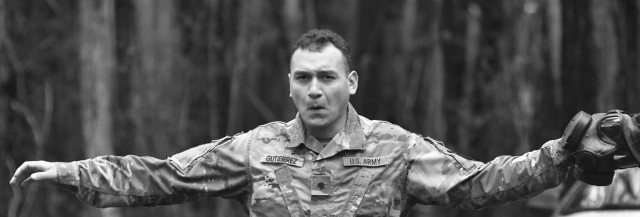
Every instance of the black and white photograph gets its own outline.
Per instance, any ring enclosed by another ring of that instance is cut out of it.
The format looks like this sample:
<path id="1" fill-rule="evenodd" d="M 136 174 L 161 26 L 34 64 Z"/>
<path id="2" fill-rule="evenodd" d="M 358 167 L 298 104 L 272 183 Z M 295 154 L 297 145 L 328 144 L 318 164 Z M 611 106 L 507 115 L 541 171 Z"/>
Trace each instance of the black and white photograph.
<path id="1" fill-rule="evenodd" d="M 137 0 L 0 0 L 0 216 L 20 217 L 388 217 L 640 217 L 640 0 Z"/>

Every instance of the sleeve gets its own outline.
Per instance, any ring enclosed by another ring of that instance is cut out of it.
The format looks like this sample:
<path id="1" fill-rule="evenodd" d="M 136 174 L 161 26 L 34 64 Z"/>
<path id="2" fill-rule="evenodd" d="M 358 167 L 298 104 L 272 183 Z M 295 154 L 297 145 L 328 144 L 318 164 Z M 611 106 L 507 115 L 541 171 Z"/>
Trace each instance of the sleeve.
<path id="1" fill-rule="evenodd" d="M 483 163 L 465 158 L 450 151 L 439 142 L 429 138 L 418 138 L 414 139 L 409 148 L 408 158 L 410 167 L 407 176 L 407 191 L 410 195 L 410 199 L 417 203 L 437 205 L 447 207 L 475 209 L 534 196 L 549 188 L 555 187 L 565 180 L 571 164 L 569 159 L 570 154 L 559 147 L 558 140 L 553 140 L 545 143 L 541 149 L 526 153 L 521 156 L 500 156 L 487 163 Z"/>
<path id="2" fill-rule="evenodd" d="M 132 206 L 151 206 L 180 203 L 202 196 L 211 196 L 234 197 L 241 196 L 248 188 L 248 157 L 247 152 L 249 133 L 213 141 L 210 143 L 198 146 L 172 156 L 165 160 L 158 159 L 151 157 L 129 156 L 103 156 L 91 159 L 66 163 L 56 163 L 56 168 L 58 172 L 58 183 L 75 193 L 79 199 L 97 207 Z"/>

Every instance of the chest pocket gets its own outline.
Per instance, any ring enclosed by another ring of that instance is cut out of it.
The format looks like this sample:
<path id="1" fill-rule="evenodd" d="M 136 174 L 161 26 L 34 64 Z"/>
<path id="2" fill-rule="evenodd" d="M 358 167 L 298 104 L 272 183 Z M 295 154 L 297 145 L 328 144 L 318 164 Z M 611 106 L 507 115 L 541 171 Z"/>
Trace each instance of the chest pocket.
<path id="1" fill-rule="evenodd" d="M 350 194 L 348 198 L 346 203 L 342 209 L 340 216 L 354 216 L 359 207 L 366 192 L 370 183 L 374 173 L 370 170 L 362 167 L 359 171 L 354 183 L 351 188 Z"/>

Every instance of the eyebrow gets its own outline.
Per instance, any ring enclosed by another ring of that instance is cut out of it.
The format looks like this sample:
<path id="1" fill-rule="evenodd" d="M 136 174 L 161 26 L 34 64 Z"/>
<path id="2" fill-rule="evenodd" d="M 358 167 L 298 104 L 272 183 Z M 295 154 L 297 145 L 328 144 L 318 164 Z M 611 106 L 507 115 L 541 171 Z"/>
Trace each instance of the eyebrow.
<path id="1" fill-rule="evenodd" d="M 320 70 L 316 72 L 318 73 L 316 74 L 323 74 L 321 75 L 332 74 L 337 74 L 337 72 L 333 70 Z M 298 70 L 296 71 L 295 71 L 291 74 L 312 74 L 312 72 L 303 70 Z"/>
<path id="2" fill-rule="evenodd" d="M 308 71 L 298 70 L 299 71 L 295 71 L 291 74 L 293 75 L 298 74 L 310 74 L 312 73 Z"/>
<path id="3" fill-rule="evenodd" d="M 317 72 L 319 73 L 317 74 L 326 74 L 324 75 L 329 74 L 333 74 L 331 75 L 336 74 L 338 73 L 332 70 L 321 70 Z"/>

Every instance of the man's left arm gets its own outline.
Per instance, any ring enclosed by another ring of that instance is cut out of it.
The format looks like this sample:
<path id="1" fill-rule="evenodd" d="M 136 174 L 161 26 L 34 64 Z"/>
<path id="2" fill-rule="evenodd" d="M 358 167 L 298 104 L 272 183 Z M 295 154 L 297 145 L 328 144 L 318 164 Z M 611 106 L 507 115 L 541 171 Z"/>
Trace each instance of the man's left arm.
<path id="1" fill-rule="evenodd" d="M 531 197 L 549 188 L 555 187 L 566 179 L 571 164 L 570 153 L 560 148 L 558 140 L 553 140 L 546 143 L 538 150 L 532 151 L 519 156 L 500 156 L 487 163 L 470 160 L 452 152 L 439 142 L 429 138 L 418 138 L 410 147 L 409 157 L 411 165 L 407 179 L 407 192 L 413 192 L 412 198 L 423 204 L 433 204 L 447 207 L 466 208 L 479 208 Z"/>

